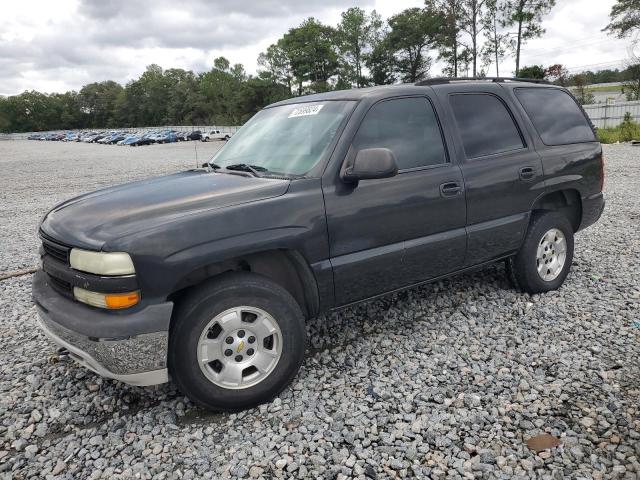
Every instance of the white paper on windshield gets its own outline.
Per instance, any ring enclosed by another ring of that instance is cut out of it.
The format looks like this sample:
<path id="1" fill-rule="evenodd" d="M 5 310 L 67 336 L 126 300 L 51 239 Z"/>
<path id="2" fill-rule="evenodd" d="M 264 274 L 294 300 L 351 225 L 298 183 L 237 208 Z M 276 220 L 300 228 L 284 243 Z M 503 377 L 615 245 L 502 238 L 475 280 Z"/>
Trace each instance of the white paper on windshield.
<path id="1" fill-rule="evenodd" d="M 314 115 L 318 114 L 324 105 L 320 104 L 321 105 L 311 105 L 298 107 L 293 110 L 288 116 L 288 118 L 293 118 L 297 117 Z"/>

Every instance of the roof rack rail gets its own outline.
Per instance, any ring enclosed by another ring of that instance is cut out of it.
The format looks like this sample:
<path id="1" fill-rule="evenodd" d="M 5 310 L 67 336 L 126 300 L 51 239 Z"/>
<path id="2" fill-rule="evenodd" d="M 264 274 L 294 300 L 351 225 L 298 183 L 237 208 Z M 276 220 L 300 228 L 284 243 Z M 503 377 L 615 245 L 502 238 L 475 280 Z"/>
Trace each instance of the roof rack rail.
<path id="1" fill-rule="evenodd" d="M 415 83 L 416 86 L 423 86 L 439 84 L 445 84 L 460 81 L 490 81 L 495 83 L 504 82 L 523 82 L 545 84 L 552 84 L 548 81 L 543 79 L 508 77 L 435 77 L 429 79 L 423 80 Z"/>

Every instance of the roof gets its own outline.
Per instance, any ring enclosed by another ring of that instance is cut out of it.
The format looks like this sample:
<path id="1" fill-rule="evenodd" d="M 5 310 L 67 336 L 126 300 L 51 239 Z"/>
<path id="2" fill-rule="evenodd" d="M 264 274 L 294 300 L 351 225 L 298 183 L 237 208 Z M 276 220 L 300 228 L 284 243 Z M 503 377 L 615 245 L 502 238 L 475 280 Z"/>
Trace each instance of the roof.
<path id="1" fill-rule="evenodd" d="M 539 86 L 545 85 L 554 86 L 548 82 L 543 80 L 533 79 L 498 77 L 488 77 L 484 78 L 464 77 L 451 78 L 445 77 L 437 77 L 418 82 L 392 85 L 382 85 L 370 87 L 345 90 L 339 90 L 295 97 L 271 104 L 266 108 L 277 106 L 296 103 L 301 103 L 331 100 L 359 100 L 366 97 L 373 97 L 378 96 L 382 93 L 388 93 L 393 89 L 395 94 L 410 94 L 415 93 L 417 87 L 437 87 L 439 85 L 462 83 L 467 84 L 476 84 L 480 85 L 488 83 L 524 83 Z"/>

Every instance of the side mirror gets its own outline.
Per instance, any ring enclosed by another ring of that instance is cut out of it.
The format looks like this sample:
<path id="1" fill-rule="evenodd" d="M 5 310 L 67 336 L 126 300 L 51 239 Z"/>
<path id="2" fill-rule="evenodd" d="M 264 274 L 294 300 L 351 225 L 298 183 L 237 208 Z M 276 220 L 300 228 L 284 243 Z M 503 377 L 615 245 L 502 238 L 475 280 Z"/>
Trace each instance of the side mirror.
<path id="1" fill-rule="evenodd" d="M 345 168 L 341 174 L 342 180 L 349 183 L 355 183 L 361 180 L 387 178 L 395 176 L 398 171 L 395 157 L 392 151 L 386 148 L 371 148 L 358 151 L 352 163 Z"/>

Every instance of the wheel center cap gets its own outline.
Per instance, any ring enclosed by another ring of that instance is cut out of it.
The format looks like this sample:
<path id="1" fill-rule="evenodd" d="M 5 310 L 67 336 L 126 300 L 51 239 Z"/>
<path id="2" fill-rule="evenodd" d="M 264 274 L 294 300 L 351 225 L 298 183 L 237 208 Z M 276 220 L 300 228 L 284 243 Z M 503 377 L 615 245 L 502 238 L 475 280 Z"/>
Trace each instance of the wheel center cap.
<path id="1" fill-rule="evenodd" d="M 244 348 L 245 344 L 244 341 L 240 341 L 240 342 L 237 347 L 236 352 L 236 353 L 240 353 Z"/>

